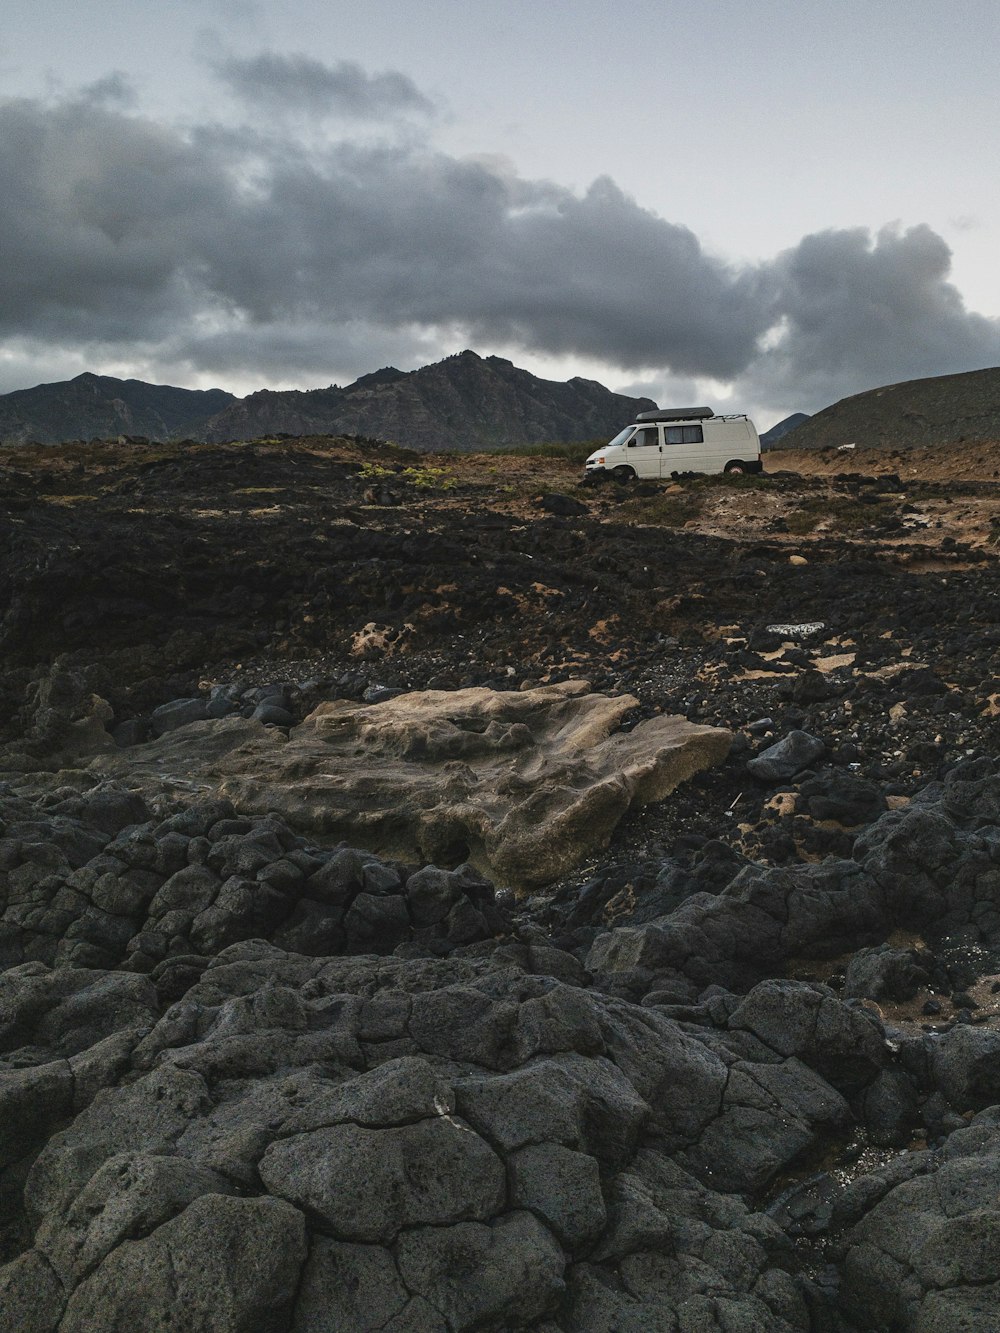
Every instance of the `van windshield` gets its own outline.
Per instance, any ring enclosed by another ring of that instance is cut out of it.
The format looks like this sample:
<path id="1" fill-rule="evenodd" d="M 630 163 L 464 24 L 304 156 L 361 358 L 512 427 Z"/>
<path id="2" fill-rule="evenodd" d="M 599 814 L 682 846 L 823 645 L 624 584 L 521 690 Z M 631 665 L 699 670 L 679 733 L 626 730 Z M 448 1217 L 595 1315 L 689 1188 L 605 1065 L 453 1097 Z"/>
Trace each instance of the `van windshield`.
<path id="1" fill-rule="evenodd" d="M 609 441 L 605 448 L 611 448 L 617 446 L 624 445 L 636 429 L 635 425 L 630 425 L 618 433 L 613 439 Z"/>

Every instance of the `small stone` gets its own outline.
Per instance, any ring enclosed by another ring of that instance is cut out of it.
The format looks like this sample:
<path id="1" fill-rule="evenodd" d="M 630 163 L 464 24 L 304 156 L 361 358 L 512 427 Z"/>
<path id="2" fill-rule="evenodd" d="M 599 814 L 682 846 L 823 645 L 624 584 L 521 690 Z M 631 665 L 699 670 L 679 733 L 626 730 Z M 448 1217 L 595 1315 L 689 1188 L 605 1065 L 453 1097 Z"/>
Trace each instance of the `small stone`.
<path id="1" fill-rule="evenodd" d="M 208 717 L 206 700 L 200 698 L 174 700 L 162 705 L 154 710 L 150 720 L 153 731 L 158 737 L 193 722 L 204 720 Z"/>
<path id="2" fill-rule="evenodd" d="M 372 684 L 365 689 L 362 696 L 362 701 L 367 704 L 377 704 L 406 693 L 404 689 L 397 687 L 384 686 L 379 684 Z"/>
<path id="3" fill-rule="evenodd" d="M 585 504 L 571 497 L 556 493 L 551 493 L 540 496 L 535 502 L 536 506 L 555 515 L 570 517 L 586 515 L 589 511 Z"/>
<path id="4" fill-rule="evenodd" d="M 252 714 L 252 718 L 265 724 L 283 727 L 289 727 L 293 725 L 295 720 L 292 714 L 285 709 L 273 703 L 263 702 L 256 707 Z"/>
<path id="5" fill-rule="evenodd" d="M 747 770 L 755 777 L 763 781 L 781 781 L 792 777 L 825 753 L 826 747 L 823 741 L 801 730 L 794 730 L 747 762 Z"/>

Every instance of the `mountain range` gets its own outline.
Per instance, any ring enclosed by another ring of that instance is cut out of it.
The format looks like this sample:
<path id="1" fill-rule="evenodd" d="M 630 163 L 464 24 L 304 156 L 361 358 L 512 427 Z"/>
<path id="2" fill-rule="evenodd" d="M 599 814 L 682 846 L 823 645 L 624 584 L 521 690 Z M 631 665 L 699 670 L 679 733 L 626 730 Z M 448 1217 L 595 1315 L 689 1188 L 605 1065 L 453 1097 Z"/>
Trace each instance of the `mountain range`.
<path id="1" fill-rule="evenodd" d="M 0 445 L 53 444 L 72 440 L 129 436 L 153 440 L 242 441 L 277 435 L 355 435 L 386 440 L 420 451 L 452 450 L 465 452 L 549 441 L 572 442 L 609 438 L 639 413 L 657 406 L 651 399 L 614 393 L 596 381 L 577 377 L 564 382 L 543 379 L 503 358 L 465 351 L 411 372 L 386 366 L 347 385 L 307 390 L 261 390 L 241 399 L 221 389 L 194 390 L 86 373 L 69 380 L 0 395 Z M 760 436 L 764 449 L 817 449 L 852 444 L 904 448 L 1000 439 L 1000 367 L 891 384 L 845 398 L 810 417 L 798 412 L 788 417 Z"/>
<path id="2" fill-rule="evenodd" d="M 209 442 L 256 439 L 267 435 L 351 434 L 390 440 L 412 449 L 474 451 L 481 448 L 547 441 L 568 442 L 610 437 L 639 413 L 657 406 L 652 400 L 613 393 L 598 382 L 578 377 L 562 382 L 542 379 L 498 356 L 481 357 L 468 350 L 409 373 L 387 366 L 348 385 L 309 390 L 261 390 L 241 399 L 220 389 L 197 391 L 85 373 L 66 381 L 0 395 L 0 444 L 45 443 L 126 435 L 159 440 L 191 439 Z"/>

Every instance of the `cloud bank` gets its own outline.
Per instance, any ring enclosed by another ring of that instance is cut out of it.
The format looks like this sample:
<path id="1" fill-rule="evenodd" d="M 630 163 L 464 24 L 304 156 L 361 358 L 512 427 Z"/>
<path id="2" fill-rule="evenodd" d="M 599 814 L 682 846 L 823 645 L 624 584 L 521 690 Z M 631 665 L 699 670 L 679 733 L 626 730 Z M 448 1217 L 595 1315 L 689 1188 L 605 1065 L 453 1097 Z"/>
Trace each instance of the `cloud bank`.
<path id="1" fill-rule="evenodd" d="M 253 58 L 229 58 L 217 64 L 216 71 L 221 79 L 237 97 L 251 107 L 298 109 L 314 114 L 331 114 L 353 119 L 378 120 L 415 114 L 433 115 L 434 107 L 407 76 L 394 70 L 371 75 L 355 62 L 342 60 L 332 67 L 304 54 L 263 53 Z"/>
<path id="2" fill-rule="evenodd" d="M 924 224 L 872 233 L 863 228 L 815 233 L 776 257 L 738 268 L 706 252 L 690 228 L 651 213 L 604 177 L 579 194 L 551 181 L 528 180 L 494 162 L 460 159 L 434 150 L 432 105 L 402 73 L 369 74 L 347 61 L 330 67 L 305 56 L 264 56 L 219 64 L 218 77 L 245 105 L 238 120 L 181 127 L 139 115 L 117 76 L 100 97 L 91 89 L 66 101 L 10 100 L 0 104 L 0 228 L 6 250 L 0 283 L 0 388 L 24 387 L 32 367 L 133 365 L 148 378 L 313 384 L 348 379 L 387 361 L 414 365 L 466 346 L 591 359 L 646 382 L 704 378 L 734 384 L 734 397 L 780 410 L 811 410 L 874 384 L 1000 363 L 1000 322 L 969 312 L 949 280 L 950 254 L 945 242 Z M 275 106 L 364 124 L 363 132 L 303 132 Z"/>

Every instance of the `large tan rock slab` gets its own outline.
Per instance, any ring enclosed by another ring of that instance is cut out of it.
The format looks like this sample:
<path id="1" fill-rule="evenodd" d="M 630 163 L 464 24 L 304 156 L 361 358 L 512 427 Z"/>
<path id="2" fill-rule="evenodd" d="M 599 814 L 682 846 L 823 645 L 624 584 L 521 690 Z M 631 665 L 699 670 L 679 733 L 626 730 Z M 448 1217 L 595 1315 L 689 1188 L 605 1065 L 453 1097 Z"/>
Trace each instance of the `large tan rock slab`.
<path id="1" fill-rule="evenodd" d="M 606 844 L 629 807 L 663 799 L 682 781 L 725 758 L 732 738 L 726 730 L 692 724 L 677 716 L 654 717 L 623 733 L 619 724 L 639 702 L 630 695 L 612 697 L 591 693 L 586 682 L 572 681 L 521 692 L 497 692 L 486 688 L 416 692 L 368 706 L 346 701 L 324 702 L 287 736 L 253 721 L 230 719 L 190 724 L 151 743 L 94 760 L 92 768 L 142 788 L 227 796 L 244 813 L 279 812 L 297 827 L 321 838 L 341 838 L 385 855 L 446 865 L 467 861 L 496 883 L 518 887 L 550 883 Z"/>

